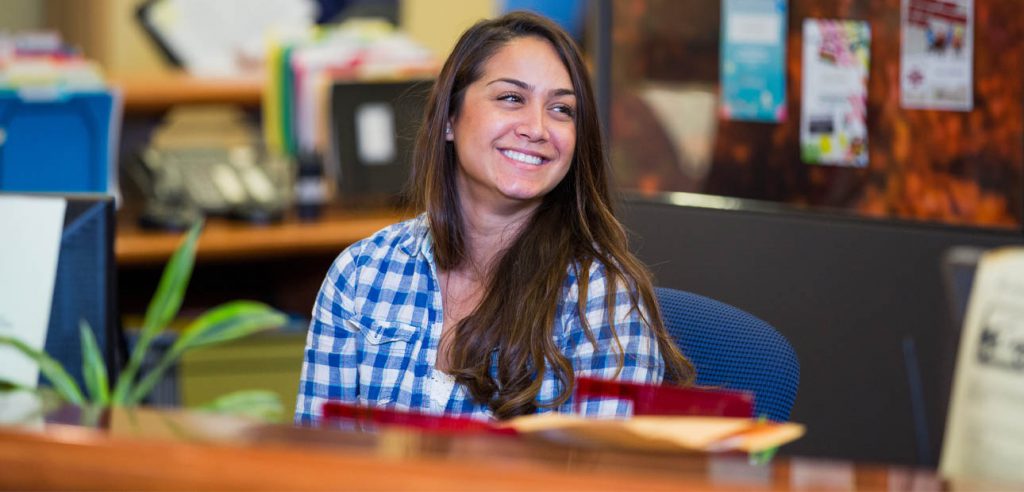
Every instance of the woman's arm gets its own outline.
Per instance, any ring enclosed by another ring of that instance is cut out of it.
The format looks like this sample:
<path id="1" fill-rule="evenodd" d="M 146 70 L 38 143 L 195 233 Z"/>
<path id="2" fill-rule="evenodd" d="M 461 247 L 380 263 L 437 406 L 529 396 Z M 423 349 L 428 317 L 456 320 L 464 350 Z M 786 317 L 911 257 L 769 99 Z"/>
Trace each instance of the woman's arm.
<path id="1" fill-rule="evenodd" d="M 329 400 L 356 401 L 358 389 L 358 368 L 356 335 L 346 327 L 344 321 L 353 310 L 352 300 L 353 282 L 357 277 L 354 251 L 359 247 L 357 243 L 341 254 L 331 267 L 322 285 L 313 309 L 301 374 L 295 414 L 295 423 L 308 424 L 321 419 L 323 403 Z"/>
<path id="2" fill-rule="evenodd" d="M 649 384 L 661 384 L 664 372 L 664 364 L 654 333 L 645 321 L 649 313 L 644 305 L 634 306 L 630 298 L 630 286 L 625 284 L 621 279 L 616 282 L 613 306 L 609 317 L 605 296 L 609 286 L 605 268 L 593 265 L 589 279 L 585 309 L 585 316 L 596 342 L 596 346 L 588 340 L 578 316 L 570 317 L 577 322 L 571 323 L 566 352 L 572 363 L 577 378 L 581 376 Z M 592 416 L 627 416 L 632 414 L 632 404 L 623 400 L 603 398 L 590 398 L 580 408 L 582 414 Z M 575 399 L 571 398 L 559 411 L 574 412 Z"/>

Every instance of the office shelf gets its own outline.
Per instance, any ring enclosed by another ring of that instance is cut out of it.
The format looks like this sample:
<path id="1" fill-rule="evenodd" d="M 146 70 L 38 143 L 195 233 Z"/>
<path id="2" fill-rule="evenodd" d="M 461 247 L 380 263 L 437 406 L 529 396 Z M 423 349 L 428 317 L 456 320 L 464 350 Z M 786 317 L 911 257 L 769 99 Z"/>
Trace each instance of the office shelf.
<path id="1" fill-rule="evenodd" d="M 260 105 L 264 80 L 262 76 L 256 76 L 241 78 L 203 78 L 192 76 L 183 72 L 172 72 L 118 76 L 110 80 L 111 85 L 120 88 L 124 97 L 124 109 L 126 114 L 150 113 L 163 111 L 177 104 L 211 103 L 234 104 L 250 107 L 256 107 Z"/>
<path id="2" fill-rule="evenodd" d="M 258 225 L 218 218 L 209 219 L 200 238 L 196 261 L 215 260 L 242 260 L 319 253 L 339 252 L 349 245 L 389 225 L 402 220 L 408 216 L 392 210 L 354 211 L 331 208 L 326 210 L 321 218 L 314 221 L 303 221 L 291 215 L 278 223 Z M 115 246 L 118 267 L 163 264 L 182 240 L 182 234 L 141 229 L 128 211 L 119 215 L 117 238 Z"/>

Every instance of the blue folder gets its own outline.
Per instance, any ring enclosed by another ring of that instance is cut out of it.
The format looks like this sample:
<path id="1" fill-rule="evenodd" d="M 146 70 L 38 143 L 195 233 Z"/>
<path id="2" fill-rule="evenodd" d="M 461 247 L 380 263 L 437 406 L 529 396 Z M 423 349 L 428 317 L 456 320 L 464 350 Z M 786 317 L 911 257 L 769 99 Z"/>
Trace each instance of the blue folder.
<path id="1" fill-rule="evenodd" d="M 0 191 L 37 192 L 76 192 L 117 194 L 117 173 L 116 160 L 120 127 L 120 98 L 118 92 L 106 91 L 84 92 L 57 92 L 41 95 L 10 90 L 0 91 Z"/>

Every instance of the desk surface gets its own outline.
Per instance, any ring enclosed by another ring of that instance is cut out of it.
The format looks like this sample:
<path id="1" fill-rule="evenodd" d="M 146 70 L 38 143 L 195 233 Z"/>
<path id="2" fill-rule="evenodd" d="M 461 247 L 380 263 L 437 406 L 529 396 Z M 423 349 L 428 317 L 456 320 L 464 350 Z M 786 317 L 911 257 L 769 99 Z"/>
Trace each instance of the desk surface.
<path id="1" fill-rule="evenodd" d="M 767 466 L 748 465 L 745 456 L 630 452 L 593 449 L 491 434 L 450 435 L 395 428 L 366 432 L 259 425 L 227 418 L 179 411 L 146 412 L 131 415 L 114 413 L 107 432 L 64 425 L 47 425 L 40 433 L 0 427 L 0 489 L 269 490 L 357 489 L 362 490 L 476 490 L 505 489 L 528 490 L 780 490 L 799 489 L 940 490 L 942 485 L 932 472 L 896 467 L 857 465 L 848 462 L 780 459 Z"/>
<path id="2" fill-rule="evenodd" d="M 282 256 L 315 252 L 339 252 L 349 245 L 409 216 L 396 211 L 350 211 L 328 208 L 318 220 L 303 221 L 292 215 L 277 223 L 258 225 L 218 218 L 209 219 L 200 238 L 197 255 L 200 260 L 232 260 L 259 257 Z M 163 264 L 182 241 L 182 234 L 141 229 L 130 212 L 119 213 L 115 248 L 118 266 Z"/>

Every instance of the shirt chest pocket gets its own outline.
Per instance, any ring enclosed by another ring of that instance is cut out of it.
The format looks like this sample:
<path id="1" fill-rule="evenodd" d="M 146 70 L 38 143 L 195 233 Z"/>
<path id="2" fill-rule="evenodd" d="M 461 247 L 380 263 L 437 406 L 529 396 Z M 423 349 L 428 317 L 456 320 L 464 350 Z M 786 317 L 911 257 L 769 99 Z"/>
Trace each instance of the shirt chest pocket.
<path id="1" fill-rule="evenodd" d="M 363 318 L 353 321 L 358 332 L 358 378 L 359 382 L 358 399 L 361 404 L 372 406 L 392 406 L 403 401 L 400 394 L 410 395 L 412 391 L 413 375 L 417 350 L 421 343 L 421 330 L 416 326 L 395 322 L 384 322 Z"/>

